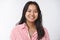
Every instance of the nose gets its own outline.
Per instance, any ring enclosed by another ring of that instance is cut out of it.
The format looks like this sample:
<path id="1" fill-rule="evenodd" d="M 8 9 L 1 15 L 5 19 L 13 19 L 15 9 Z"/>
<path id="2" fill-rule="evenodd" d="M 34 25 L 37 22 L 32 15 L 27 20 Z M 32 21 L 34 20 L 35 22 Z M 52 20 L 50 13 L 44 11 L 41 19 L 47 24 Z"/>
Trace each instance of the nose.
<path id="1" fill-rule="evenodd" d="M 34 12 L 31 12 L 31 15 L 34 15 Z"/>

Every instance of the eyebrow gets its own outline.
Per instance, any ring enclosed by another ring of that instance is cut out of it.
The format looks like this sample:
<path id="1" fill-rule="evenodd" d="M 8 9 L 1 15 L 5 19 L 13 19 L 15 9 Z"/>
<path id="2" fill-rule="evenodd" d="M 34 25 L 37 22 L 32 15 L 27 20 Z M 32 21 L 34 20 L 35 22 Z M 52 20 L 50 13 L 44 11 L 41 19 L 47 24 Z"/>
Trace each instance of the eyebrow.
<path id="1" fill-rule="evenodd" d="M 37 9 L 34 9 L 34 11 L 37 11 Z M 32 9 L 27 9 L 30 10 Z"/>

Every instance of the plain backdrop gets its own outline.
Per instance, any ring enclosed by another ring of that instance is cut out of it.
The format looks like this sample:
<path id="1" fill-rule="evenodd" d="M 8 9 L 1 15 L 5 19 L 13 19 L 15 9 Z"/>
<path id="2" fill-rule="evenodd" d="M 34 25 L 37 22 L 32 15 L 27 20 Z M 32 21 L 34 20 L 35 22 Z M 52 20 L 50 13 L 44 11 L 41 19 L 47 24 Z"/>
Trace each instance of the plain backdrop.
<path id="1" fill-rule="evenodd" d="M 22 15 L 22 11 L 24 6 L 27 1 L 31 1 L 29 0 L 0 0 L 0 40 L 10 40 L 10 34 L 12 30 L 15 26 L 16 23 L 20 20 Z M 49 32 L 50 40 L 60 40 L 60 0 L 33 0 L 36 1 L 39 5 L 42 13 L 43 21 L 43 26 L 47 28 L 48 32 Z"/>

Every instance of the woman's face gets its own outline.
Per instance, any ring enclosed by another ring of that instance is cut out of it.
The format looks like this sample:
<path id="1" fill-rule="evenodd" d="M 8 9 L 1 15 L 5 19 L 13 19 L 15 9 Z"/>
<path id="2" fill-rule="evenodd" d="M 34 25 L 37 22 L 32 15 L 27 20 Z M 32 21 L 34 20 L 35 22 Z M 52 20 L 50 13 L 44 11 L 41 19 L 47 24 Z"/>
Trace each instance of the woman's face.
<path id="1" fill-rule="evenodd" d="M 33 22 L 38 18 L 38 13 L 37 8 L 34 4 L 30 4 L 25 15 L 26 19 L 26 21 Z"/>

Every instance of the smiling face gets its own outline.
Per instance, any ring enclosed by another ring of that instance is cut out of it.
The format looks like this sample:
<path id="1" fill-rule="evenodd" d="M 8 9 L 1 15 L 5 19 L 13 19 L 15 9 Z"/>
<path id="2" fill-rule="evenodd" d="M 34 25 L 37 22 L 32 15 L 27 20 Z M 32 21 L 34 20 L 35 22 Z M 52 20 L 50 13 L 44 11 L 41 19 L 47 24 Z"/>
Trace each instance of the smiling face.
<path id="1" fill-rule="evenodd" d="M 26 21 L 33 22 L 38 18 L 38 11 L 36 5 L 32 4 L 30 4 L 27 10 L 25 15 L 26 19 Z"/>

